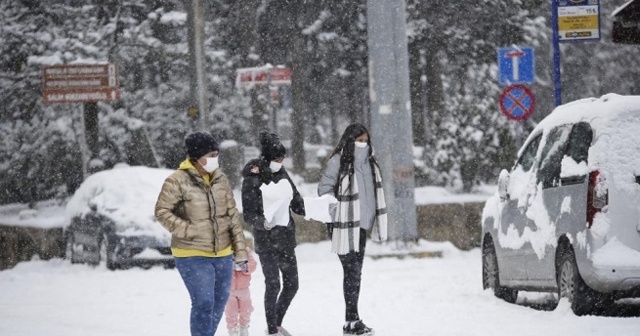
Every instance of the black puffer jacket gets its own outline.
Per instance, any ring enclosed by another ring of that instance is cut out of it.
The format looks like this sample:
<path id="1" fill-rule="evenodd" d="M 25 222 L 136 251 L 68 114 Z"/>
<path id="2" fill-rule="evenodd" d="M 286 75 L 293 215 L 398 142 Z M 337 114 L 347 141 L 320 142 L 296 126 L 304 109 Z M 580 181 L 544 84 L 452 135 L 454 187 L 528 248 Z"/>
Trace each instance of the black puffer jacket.
<path id="1" fill-rule="evenodd" d="M 304 202 L 284 167 L 276 173 L 272 173 L 268 167 L 269 162 L 262 158 L 249 161 L 243 169 L 242 198 L 243 215 L 244 221 L 252 227 L 255 238 L 256 252 L 259 253 L 272 249 L 284 250 L 287 249 L 292 249 L 296 246 L 295 235 L 295 224 L 291 216 L 288 226 L 277 226 L 267 231 L 264 226 L 265 220 L 262 195 L 260 188 L 262 184 L 277 183 L 283 179 L 288 180 L 291 185 L 293 192 L 293 198 L 290 203 L 290 211 L 299 215 L 305 216 Z"/>

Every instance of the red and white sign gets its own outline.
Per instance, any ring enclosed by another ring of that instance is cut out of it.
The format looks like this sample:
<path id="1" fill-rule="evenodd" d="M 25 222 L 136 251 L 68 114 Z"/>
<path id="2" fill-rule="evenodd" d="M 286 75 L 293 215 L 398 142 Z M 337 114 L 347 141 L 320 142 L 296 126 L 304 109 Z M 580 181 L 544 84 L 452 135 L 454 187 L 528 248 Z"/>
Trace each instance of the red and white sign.
<path id="1" fill-rule="evenodd" d="M 46 66 L 42 68 L 43 82 L 44 103 L 60 103 L 93 102 L 103 101 L 112 102 L 119 100 L 121 95 L 117 67 L 113 64 L 74 64 L 70 65 L 60 65 Z"/>
<path id="2" fill-rule="evenodd" d="M 533 112 L 535 108 L 535 96 L 531 89 L 524 85 L 517 84 L 515 85 L 511 85 L 504 89 L 500 97 L 499 103 L 502 113 L 510 119 L 518 121 L 527 119 Z"/>
<path id="3" fill-rule="evenodd" d="M 286 67 L 278 66 L 279 67 L 264 66 L 263 67 L 243 68 L 237 70 L 236 85 L 238 87 L 242 86 L 265 85 L 291 85 L 291 69 Z"/>
<path id="4" fill-rule="evenodd" d="M 519 71 L 520 67 L 519 63 L 520 57 L 526 56 L 524 52 L 520 50 L 514 50 L 506 53 L 506 57 L 508 57 L 512 59 L 512 77 L 515 81 L 519 81 L 520 80 Z"/>
<path id="5" fill-rule="evenodd" d="M 87 88 L 83 89 L 76 89 L 70 90 L 58 89 L 44 90 L 44 99 L 45 103 L 67 103 L 90 102 L 96 102 L 100 101 L 111 102 L 119 101 L 121 97 L 121 93 L 119 88 Z"/>

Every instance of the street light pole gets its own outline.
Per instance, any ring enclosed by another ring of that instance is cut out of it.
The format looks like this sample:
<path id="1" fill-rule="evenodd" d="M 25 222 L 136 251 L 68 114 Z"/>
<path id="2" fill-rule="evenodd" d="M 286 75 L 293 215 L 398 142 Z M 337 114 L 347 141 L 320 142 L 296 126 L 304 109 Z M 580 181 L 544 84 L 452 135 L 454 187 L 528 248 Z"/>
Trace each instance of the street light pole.
<path id="1" fill-rule="evenodd" d="M 206 114 L 208 110 L 206 95 L 205 61 L 204 52 L 204 28 L 203 9 L 201 0 L 186 0 L 187 6 L 188 35 L 190 66 L 189 68 L 190 74 L 190 104 L 189 109 L 197 108 L 197 112 L 193 113 L 192 117 L 194 121 L 193 125 L 193 129 L 206 130 Z"/>
<path id="2" fill-rule="evenodd" d="M 556 107 L 562 105 L 561 72 L 561 60 L 559 43 L 558 22 L 558 0 L 552 0 L 552 4 L 551 8 L 552 12 L 551 18 L 552 22 L 552 37 L 553 59 L 553 68 L 554 90 L 554 99 Z"/>
<path id="3" fill-rule="evenodd" d="M 417 225 L 414 192 L 415 185 L 412 149 L 413 143 L 409 81 L 408 51 L 406 31 L 406 6 L 404 0 L 367 0 L 369 64 L 370 107 L 372 136 L 383 177 L 389 220 L 389 238 L 405 242 L 417 240 Z"/>

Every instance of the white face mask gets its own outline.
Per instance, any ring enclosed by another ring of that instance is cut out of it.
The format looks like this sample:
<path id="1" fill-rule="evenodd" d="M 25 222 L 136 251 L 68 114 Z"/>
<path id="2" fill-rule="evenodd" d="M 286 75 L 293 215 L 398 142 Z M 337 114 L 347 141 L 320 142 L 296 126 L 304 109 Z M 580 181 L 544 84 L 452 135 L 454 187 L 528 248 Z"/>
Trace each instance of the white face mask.
<path id="1" fill-rule="evenodd" d="M 282 167 L 282 163 L 274 162 L 276 161 L 271 161 L 269 167 L 272 172 L 276 172 L 279 171 Z"/>
<path id="2" fill-rule="evenodd" d="M 368 143 L 366 142 L 355 141 L 354 143 L 357 148 L 363 148 L 363 149 L 368 147 Z"/>
<path id="3" fill-rule="evenodd" d="M 208 157 L 207 156 L 205 165 L 202 166 L 205 171 L 209 173 L 213 172 L 215 170 L 219 167 L 218 158 L 219 157 L 210 158 L 212 157 Z"/>

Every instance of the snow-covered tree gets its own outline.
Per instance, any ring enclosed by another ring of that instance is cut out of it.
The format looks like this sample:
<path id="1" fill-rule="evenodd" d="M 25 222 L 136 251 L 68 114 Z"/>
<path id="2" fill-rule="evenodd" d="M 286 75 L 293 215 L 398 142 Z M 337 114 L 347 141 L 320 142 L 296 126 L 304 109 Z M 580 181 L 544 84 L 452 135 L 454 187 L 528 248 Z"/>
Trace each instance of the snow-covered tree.
<path id="1" fill-rule="evenodd" d="M 84 153 L 82 104 L 50 105 L 43 104 L 41 69 L 44 64 L 110 62 L 118 64 L 123 95 L 120 103 L 99 103 L 99 153 L 90 164 L 106 169 L 118 162 L 154 164 L 175 168 L 184 157 L 183 138 L 194 126 L 186 111 L 189 104 L 189 67 L 185 2 L 178 0 L 62 0 L 40 1 L 0 1 L 0 112 L 0 203 L 32 201 L 70 193 L 82 182 Z M 429 182 L 468 190 L 481 181 L 495 182 L 499 170 L 512 164 L 517 145 L 531 128 L 553 109 L 553 83 L 551 75 L 550 2 L 541 0 L 483 1 L 407 0 L 411 95 L 415 144 L 422 147 Z M 264 127 L 261 120 L 267 91 L 240 91 L 235 86 L 236 69 L 270 63 L 288 65 L 293 69 L 291 135 L 295 170 L 303 173 L 305 165 L 304 141 L 334 145 L 346 123 L 369 120 L 366 1 L 312 0 L 221 0 L 213 2 L 204 1 L 207 94 L 210 110 L 203 113 L 208 130 L 221 140 L 231 139 L 247 145 L 255 143 L 256 128 Z M 602 42 L 562 45 L 563 101 L 613 92 L 624 94 L 636 93 L 640 84 L 640 61 L 636 56 L 637 47 L 610 44 L 610 12 L 625 1 L 602 3 Z M 536 48 L 537 83 L 532 86 L 538 100 L 535 115 L 518 126 L 501 115 L 497 106 L 500 91 L 496 79 L 496 47 L 527 45 Z M 142 158 L 140 152 L 153 153 L 151 157 Z"/>

